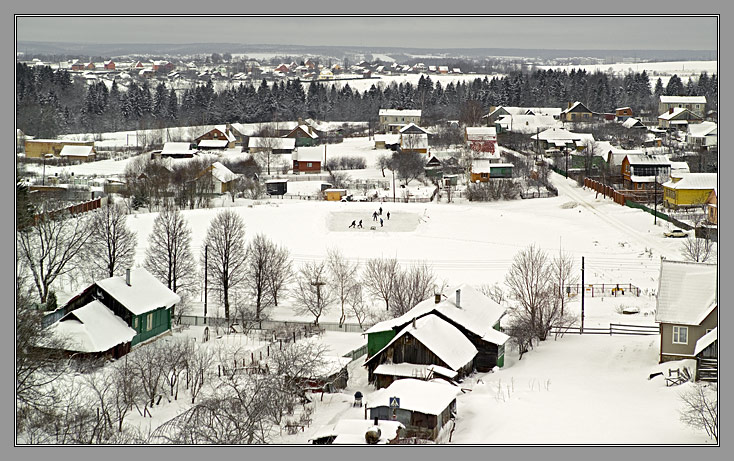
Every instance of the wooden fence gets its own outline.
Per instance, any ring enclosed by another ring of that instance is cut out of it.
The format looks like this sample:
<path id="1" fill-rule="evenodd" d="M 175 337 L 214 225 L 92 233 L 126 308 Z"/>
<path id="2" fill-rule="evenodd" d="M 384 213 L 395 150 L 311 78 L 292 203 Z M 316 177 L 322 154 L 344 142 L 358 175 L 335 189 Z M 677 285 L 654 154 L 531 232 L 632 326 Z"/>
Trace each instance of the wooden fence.
<path id="1" fill-rule="evenodd" d="M 313 327 L 314 322 L 298 321 L 288 321 L 264 320 L 256 324 L 257 330 L 303 329 Z M 372 326 L 372 324 L 365 324 L 361 327 L 355 323 L 345 323 L 340 326 L 338 322 L 319 322 L 319 327 L 325 331 L 332 331 L 352 333 L 362 333 Z M 182 315 L 180 319 L 180 324 L 194 326 L 219 324 L 221 326 L 227 324 L 224 318 L 196 316 L 188 315 Z"/>
<path id="2" fill-rule="evenodd" d="M 600 297 L 611 296 L 615 297 L 622 296 L 640 296 L 641 289 L 631 284 L 607 283 L 600 284 L 585 284 L 584 286 L 587 294 L 588 294 L 592 297 Z M 581 284 L 575 284 L 566 286 L 566 295 L 580 295 L 582 288 Z M 558 290 L 557 285 L 556 285 L 556 291 Z"/>
<path id="3" fill-rule="evenodd" d="M 99 208 L 103 205 L 107 203 L 106 197 L 102 198 L 99 198 L 82 203 L 74 205 L 69 206 L 65 208 L 60 209 L 49 212 L 48 215 L 52 217 L 55 217 L 62 213 L 68 212 L 71 214 L 76 214 L 83 213 L 94 210 Z M 36 224 L 41 217 L 41 213 L 34 216 Z"/>
<path id="4" fill-rule="evenodd" d="M 580 326 L 562 327 L 552 326 L 550 333 L 555 335 L 568 334 L 577 334 L 606 335 L 610 336 L 619 335 L 658 335 L 660 332 L 658 325 L 640 325 L 620 324 L 610 323 L 609 327 L 584 327 L 582 331 Z"/>

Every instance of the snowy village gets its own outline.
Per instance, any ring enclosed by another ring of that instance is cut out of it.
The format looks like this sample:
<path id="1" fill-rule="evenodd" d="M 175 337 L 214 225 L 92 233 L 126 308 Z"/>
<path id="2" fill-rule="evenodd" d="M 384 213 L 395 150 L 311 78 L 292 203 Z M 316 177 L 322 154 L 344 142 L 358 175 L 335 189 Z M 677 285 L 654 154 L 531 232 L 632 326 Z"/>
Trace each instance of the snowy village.
<path id="1" fill-rule="evenodd" d="M 111 444 L 116 445 L 718 445 L 718 71 L 716 53 L 677 59 L 607 54 L 475 56 L 428 50 L 319 52 L 222 49 L 187 53 L 137 51 L 113 53 L 46 50 L 17 42 L 16 47 L 16 222 L 16 342 L 15 445 Z"/>

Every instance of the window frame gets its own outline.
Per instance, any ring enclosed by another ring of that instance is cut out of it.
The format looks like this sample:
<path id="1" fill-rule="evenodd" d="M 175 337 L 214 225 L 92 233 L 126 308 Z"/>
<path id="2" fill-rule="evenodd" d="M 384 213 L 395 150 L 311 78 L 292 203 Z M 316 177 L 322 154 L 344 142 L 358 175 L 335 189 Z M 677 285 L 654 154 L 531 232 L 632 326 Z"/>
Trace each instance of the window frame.
<path id="1" fill-rule="evenodd" d="M 680 325 L 674 325 L 672 335 L 672 344 L 688 345 L 688 327 Z M 681 332 L 685 331 L 685 341 L 680 341 Z"/>
<path id="2" fill-rule="evenodd" d="M 151 331 L 153 328 L 153 314 L 152 312 L 146 315 L 146 331 Z"/>

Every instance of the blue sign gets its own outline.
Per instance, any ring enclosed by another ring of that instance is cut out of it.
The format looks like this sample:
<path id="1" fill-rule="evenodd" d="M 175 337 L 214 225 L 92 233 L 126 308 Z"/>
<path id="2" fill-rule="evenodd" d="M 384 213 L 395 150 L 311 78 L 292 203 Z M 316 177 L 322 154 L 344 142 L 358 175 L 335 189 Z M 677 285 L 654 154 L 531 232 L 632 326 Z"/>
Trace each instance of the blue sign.
<path id="1" fill-rule="evenodd" d="M 400 406 L 400 398 L 396 397 L 390 397 L 389 402 L 390 400 L 390 407 L 393 408 L 399 408 Z"/>

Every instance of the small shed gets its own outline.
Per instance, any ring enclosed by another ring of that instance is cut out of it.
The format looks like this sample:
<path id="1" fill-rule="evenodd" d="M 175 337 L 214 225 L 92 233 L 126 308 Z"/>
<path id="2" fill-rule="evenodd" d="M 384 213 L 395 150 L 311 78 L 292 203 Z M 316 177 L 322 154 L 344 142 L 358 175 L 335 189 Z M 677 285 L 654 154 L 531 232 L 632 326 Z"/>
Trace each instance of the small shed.
<path id="1" fill-rule="evenodd" d="M 287 192 L 287 179 L 273 179 L 265 181 L 266 189 L 266 193 L 269 195 L 285 195 Z"/>
<path id="2" fill-rule="evenodd" d="M 346 189 L 338 189 L 330 188 L 332 189 L 327 189 L 323 191 L 325 195 L 327 201 L 339 201 L 348 194 Z"/>
<path id="3" fill-rule="evenodd" d="M 442 430 L 456 416 L 456 398 L 459 388 L 443 382 L 425 381 L 410 378 L 396 381 L 389 386 L 374 393 L 370 398 L 366 406 L 369 412 L 370 419 L 398 421 L 406 427 L 404 437 L 413 437 L 421 439 L 436 440 Z"/>
<path id="4" fill-rule="evenodd" d="M 79 161 L 83 162 L 95 160 L 95 150 L 93 146 L 71 145 L 65 145 L 61 150 L 59 156 L 66 159 L 74 161 Z"/>

